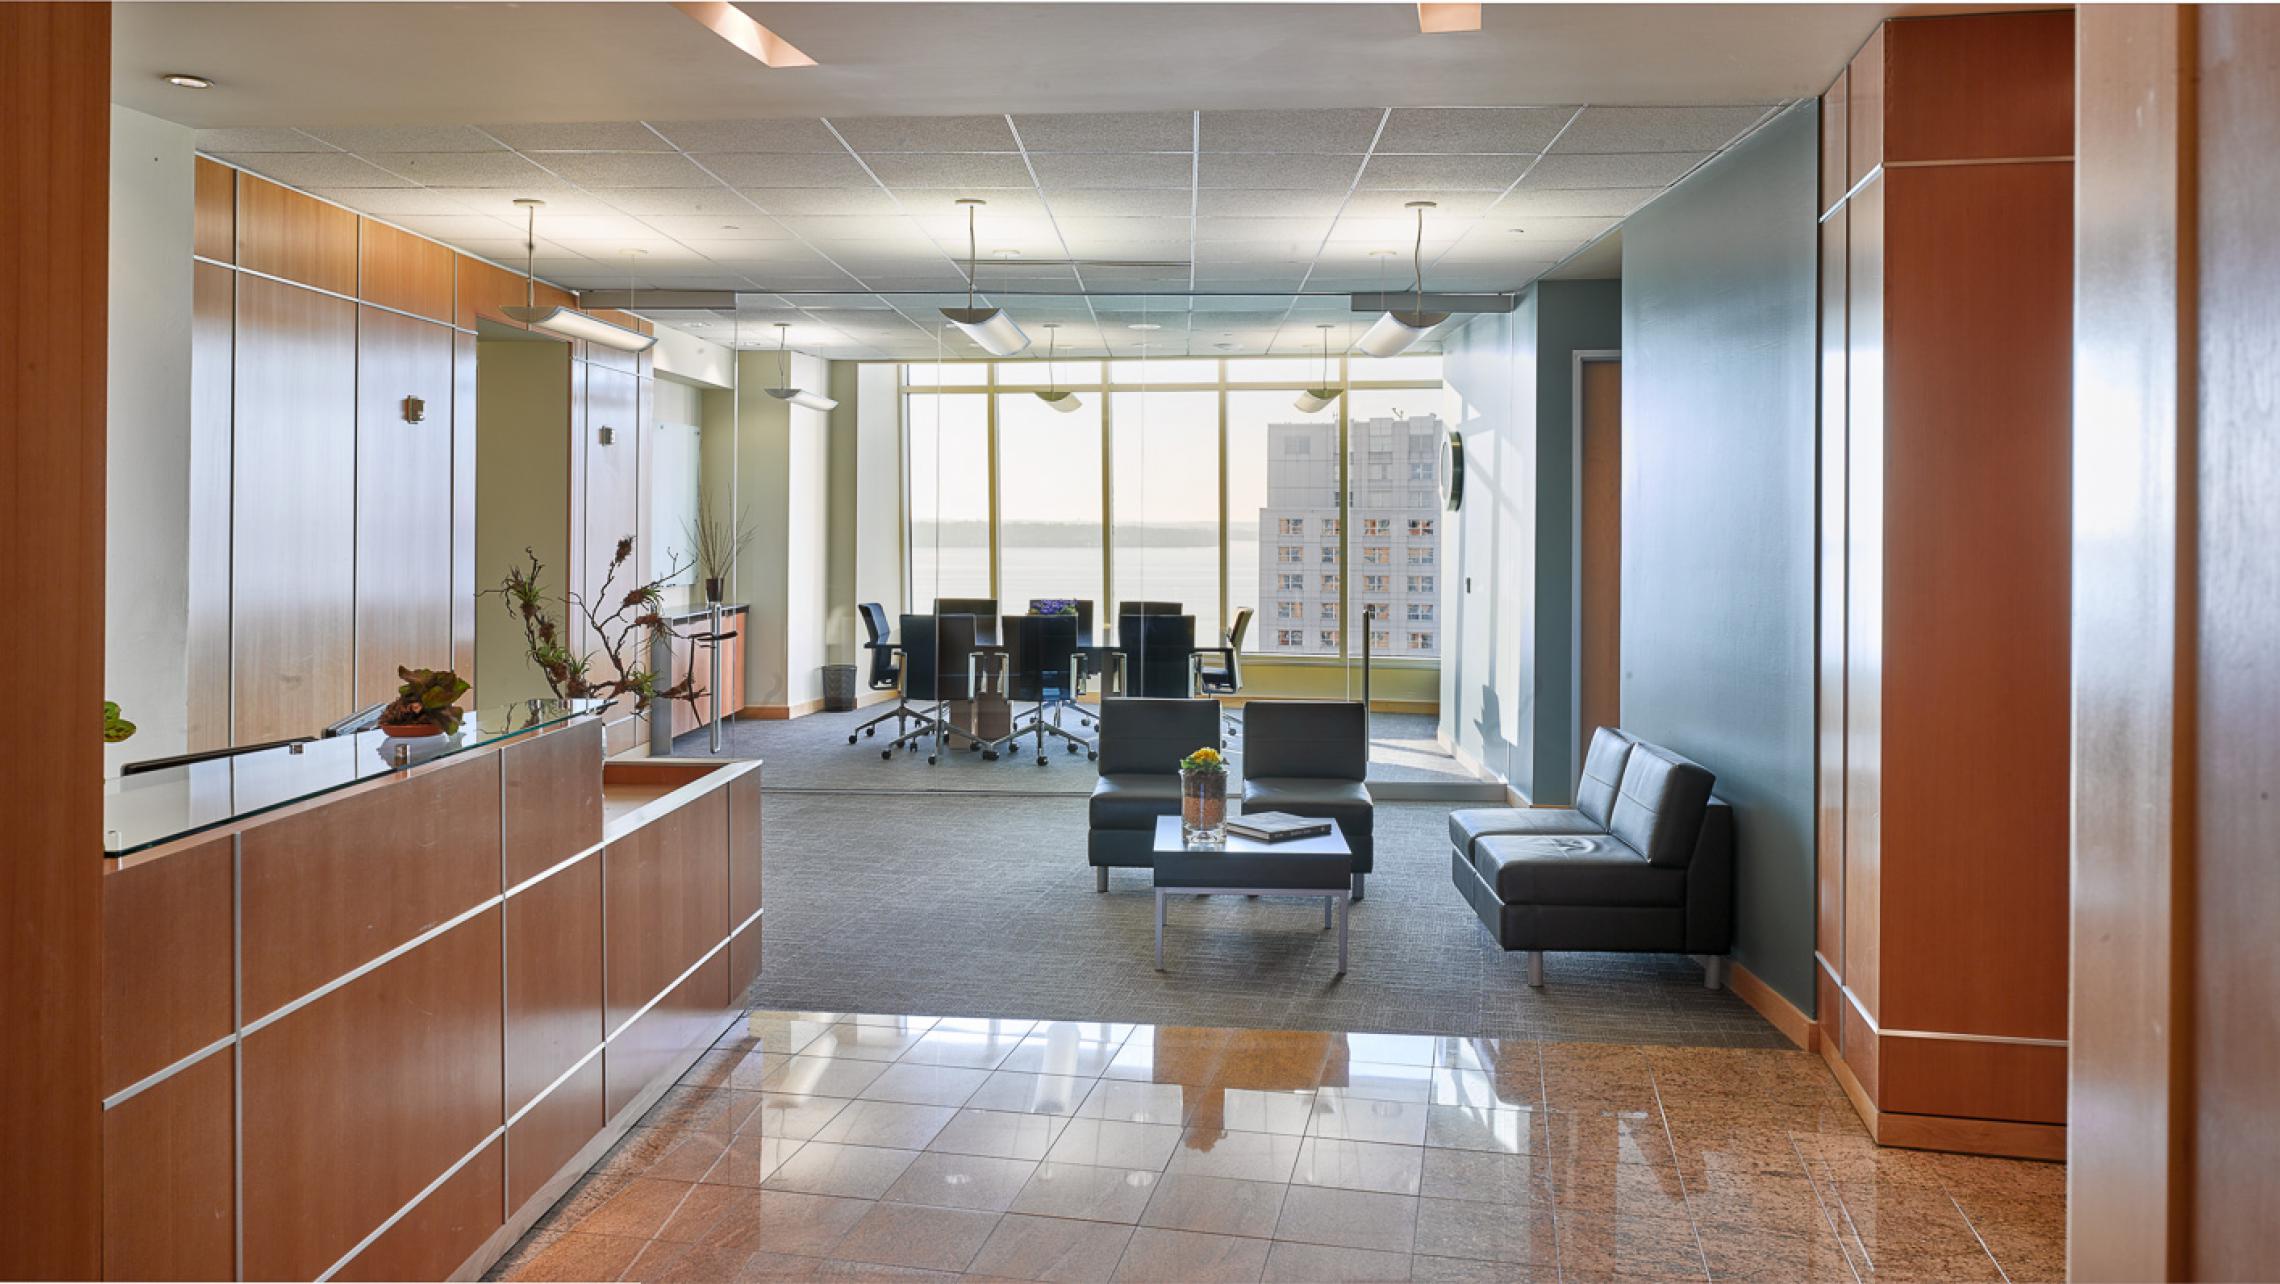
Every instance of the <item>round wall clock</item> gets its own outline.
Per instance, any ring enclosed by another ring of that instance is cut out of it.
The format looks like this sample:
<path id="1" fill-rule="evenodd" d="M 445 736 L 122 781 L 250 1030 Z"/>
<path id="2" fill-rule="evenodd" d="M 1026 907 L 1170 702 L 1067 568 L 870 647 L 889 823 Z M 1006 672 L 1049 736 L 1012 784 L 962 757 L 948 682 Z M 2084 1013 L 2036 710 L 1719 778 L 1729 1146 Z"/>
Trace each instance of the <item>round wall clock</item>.
<path id="1" fill-rule="evenodd" d="M 1451 428 L 1445 435 L 1439 472 L 1439 487 L 1444 505 L 1450 511 L 1460 510 L 1464 499 L 1465 465 L 1462 433 Z"/>

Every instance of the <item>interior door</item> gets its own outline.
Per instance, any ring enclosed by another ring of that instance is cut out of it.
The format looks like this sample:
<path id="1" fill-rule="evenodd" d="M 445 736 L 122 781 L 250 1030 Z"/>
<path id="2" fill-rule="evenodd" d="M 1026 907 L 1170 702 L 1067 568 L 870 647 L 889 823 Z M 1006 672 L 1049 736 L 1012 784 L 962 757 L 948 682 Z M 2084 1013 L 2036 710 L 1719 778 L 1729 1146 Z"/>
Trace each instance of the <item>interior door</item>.
<path id="1" fill-rule="evenodd" d="M 1581 361 L 1577 395 L 1579 399 L 1579 562 L 1577 778 L 1589 740 L 1597 726 L 1621 726 L 1620 691 L 1621 573 L 1621 363 L 1616 358 Z"/>

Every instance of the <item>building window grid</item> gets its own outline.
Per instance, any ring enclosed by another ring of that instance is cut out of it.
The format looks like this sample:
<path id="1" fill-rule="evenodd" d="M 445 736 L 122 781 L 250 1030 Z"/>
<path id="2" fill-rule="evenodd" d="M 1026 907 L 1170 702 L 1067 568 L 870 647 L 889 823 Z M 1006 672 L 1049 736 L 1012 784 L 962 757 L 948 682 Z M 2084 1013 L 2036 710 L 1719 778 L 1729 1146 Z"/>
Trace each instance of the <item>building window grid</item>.
<path id="1" fill-rule="evenodd" d="M 997 393 L 1005 388 L 1022 389 L 1028 386 L 1018 380 L 1008 383 L 999 377 L 997 363 L 952 363 L 988 365 L 985 379 L 968 383 L 920 383 L 910 378 L 908 365 L 902 371 L 902 390 L 906 393 L 966 394 L 984 398 L 988 408 L 990 449 L 996 450 Z M 1120 381 L 1103 376 L 1089 384 L 1071 383 L 1073 390 L 1088 388 L 1105 395 L 1114 391 L 1167 391 L 1186 388 L 1221 391 L 1262 389 L 1273 384 L 1234 383 L 1229 380 L 1229 360 L 1219 362 L 1217 380 L 1198 384 L 1175 381 L 1155 384 Z M 1406 449 L 1410 457 L 1438 459 L 1438 416 L 1413 416 Z M 1322 561 L 1327 564 L 1337 564 L 1344 525 L 1339 515 L 1320 518 L 1323 540 Z M 1382 491 L 1351 497 L 1335 487 L 1328 494 L 1328 507 L 1340 511 L 1350 499 L 1376 506 L 1391 506 L 1393 495 Z M 1324 619 L 1335 618 L 1343 593 L 1342 578 L 1334 572 L 1320 576 L 1321 593 L 1334 600 L 1322 604 Z M 1392 454 L 1392 427 L 1372 421 L 1367 428 L 1366 445 L 1371 454 Z M 1350 387 L 1433 389 L 1439 384 L 1409 379 L 1346 384 Z M 1283 441 L 1283 457 L 1300 458 L 1314 455 L 1311 439 L 1292 435 Z M 1392 537 L 1393 519 L 1365 517 L 1363 534 Z M 1296 649 L 1304 646 L 1304 630 L 1280 629 L 1275 631 L 1277 646 Z M 1432 651 L 1434 634 L 1414 630 L 1406 636 L 1410 651 Z M 1325 653 L 1344 654 L 1336 632 L 1320 629 L 1317 642 Z M 1431 491 L 1407 491 L 1408 508 L 1428 507 L 1438 501 Z M 1303 593 L 1303 576 L 1280 575 L 1277 582 L 1284 593 Z M 1225 398 L 1221 398 L 1218 428 L 1222 451 L 1226 449 L 1228 428 Z M 1409 550 L 1409 560 L 1414 564 L 1430 565 L 1434 561 L 1430 548 Z M 1382 649 L 1389 644 L 1389 629 L 1372 629 L 1370 639 L 1373 647 Z M 1285 519 L 1280 531 L 1293 535 L 1303 535 L 1304 519 Z M 1223 556 L 1220 573 L 1220 589 L 1223 603 L 1229 599 L 1228 566 Z M 1104 565 L 1108 562 L 1114 544 L 1103 515 Z M 1435 476 L 1432 465 L 1421 471 L 1413 464 L 1409 480 L 1430 480 Z M 1359 445 L 1352 428 L 1345 425 L 1342 411 L 1339 437 Z M 991 547 L 996 547 L 998 514 L 991 512 Z M 1220 536 L 1223 554 L 1227 546 L 1226 516 L 1223 512 Z M 1285 607 L 1302 610 L 1302 604 L 1277 602 L 1278 618 Z M 1418 420 L 1429 421 L 1435 431 L 1417 431 Z M 1388 465 L 1379 480 L 1391 480 L 1392 469 Z M 1426 576 L 1424 591 L 1430 591 L 1434 577 Z M 999 571 L 993 556 L 991 571 L 993 581 Z M 1351 473 L 1356 463 L 1349 459 L 1344 465 Z M 1412 592 L 1419 577 L 1411 576 Z M 906 468 L 909 447 L 906 434 Z"/>

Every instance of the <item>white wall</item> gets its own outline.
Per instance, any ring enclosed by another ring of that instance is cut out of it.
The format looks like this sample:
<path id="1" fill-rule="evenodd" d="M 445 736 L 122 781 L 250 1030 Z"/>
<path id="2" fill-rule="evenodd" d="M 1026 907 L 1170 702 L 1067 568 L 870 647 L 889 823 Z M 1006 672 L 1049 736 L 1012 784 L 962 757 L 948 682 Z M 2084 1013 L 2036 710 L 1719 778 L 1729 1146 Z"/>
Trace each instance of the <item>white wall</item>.
<path id="1" fill-rule="evenodd" d="M 829 412 L 790 406 L 787 440 L 789 488 L 787 512 L 786 585 L 787 616 L 785 702 L 795 706 L 820 699 L 823 693 L 821 667 L 826 661 L 828 602 Z M 795 352 L 790 359 L 794 386 L 822 391 L 830 388 L 830 365 L 822 359 Z"/>
<path id="2" fill-rule="evenodd" d="M 738 565 L 734 596 L 748 605 L 746 704 L 764 708 L 794 706 L 821 699 L 828 613 L 829 415 L 767 397 L 762 389 L 778 384 L 776 352 L 740 352 L 737 404 L 736 490 L 756 534 Z M 793 386 L 822 390 L 829 388 L 829 362 L 795 352 L 790 360 Z"/>
<path id="3" fill-rule="evenodd" d="M 902 402 L 897 365 L 880 363 L 860 365 L 854 378 L 856 458 L 854 533 L 854 601 L 882 603 L 891 622 L 904 610 L 904 517 L 902 426 Z"/>
<path id="4" fill-rule="evenodd" d="M 124 762 L 185 752 L 188 744 L 187 659 L 193 217 L 193 132 L 187 128 L 117 106 L 112 107 L 108 364 L 105 673 L 106 693 L 139 728 L 133 740 L 105 748 L 106 775 Z M 76 713 L 92 734 L 94 710 Z"/>

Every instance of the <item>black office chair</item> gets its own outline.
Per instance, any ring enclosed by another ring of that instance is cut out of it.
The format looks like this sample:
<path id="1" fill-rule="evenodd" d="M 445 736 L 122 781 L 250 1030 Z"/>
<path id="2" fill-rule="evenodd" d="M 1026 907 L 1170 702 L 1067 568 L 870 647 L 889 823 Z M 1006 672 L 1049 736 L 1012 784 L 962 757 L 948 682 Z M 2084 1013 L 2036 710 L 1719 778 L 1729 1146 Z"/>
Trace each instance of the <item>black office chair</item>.
<path id="1" fill-rule="evenodd" d="M 1184 609 L 1180 602 L 1157 601 L 1128 601 L 1120 604 L 1118 611 L 1119 618 L 1135 615 L 1180 615 Z"/>
<path id="2" fill-rule="evenodd" d="M 1191 699 L 1194 667 L 1194 617 L 1190 615 L 1143 615 L 1127 613 L 1119 619 L 1119 635 L 1126 657 L 1126 677 L 1132 689 L 1124 693 L 1137 698 Z"/>
<path id="3" fill-rule="evenodd" d="M 965 614 L 976 617 L 977 625 L 976 641 L 983 645 L 997 645 L 1000 640 L 997 633 L 999 608 L 997 599 L 936 598 L 935 603 L 936 616 Z"/>
<path id="4" fill-rule="evenodd" d="M 933 741 L 926 761 L 934 765 L 952 735 L 977 744 L 977 737 L 949 723 L 949 703 L 971 700 L 976 689 L 976 619 L 971 615 L 902 615 L 903 698 L 931 705 L 922 715 L 928 724 L 892 740 L 881 756 L 890 759 L 895 748 L 915 749 L 920 741 Z"/>
<path id="5" fill-rule="evenodd" d="M 900 646 L 892 640 L 886 614 L 881 603 L 860 603 L 858 608 L 867 636 L 862 648 L 870 653 L 869 688 L 873 690 L 893 690 L 900 687 L 904 660 Z M 908 730 L 908 719 L 925 716 L 899 696 L 893 708 L 859 725 L 847 735 L 849 744 L 855 743 L 859 733 L 864 736 L 875 736 L 877 726 L 890 718 L 896 720 L 898 737 Z"/>
<path id="6" fill-rule="evenodd" d="M 1042 614 L 1041 607 L 1050 602 L 1067 601 L 1075 610 L 1078 649 L 1095 646 L 1094 621 L 1094 601 L 1087 599 L 1032 599 L 1029 603 L 1029 614 Z M 1077 702 L 1076 698 L 1082 691 L 1084 678 L 1097 676 L 1093 656 L 1079 655 L 1080 675 L 1067 698 L 1054 701 L 1056 708 L 1065 707 L 1075 713 L 1083 726 L 1090 728 L 1095 724 L 1091 711 Z"/>
<path id="7" fill-rule="evenodd" d="M 1233 624 L 1225 633 L 1222 646 L 1198 647 L 1195 656 L 1197 690 L 1199 694 L 1217 697 L 1238 694 L 1243 686 L 1239 655 L 1253 615 L 1253 608 L 1243 607 L 1238 610 Z M 1240 734 L 1241 726 L 1231 713 L 1223 713 L 1222 720 L 1230 736 Z"/>
<path id="8" fill-rule="evenodd" d="M 1045 765 L 1044 740 L 1049 734 L 1066 741 L 1067 752 L 1092 751 L 1092 742 L 1058 726 L 1060 706 L 1071 702 L 1077 690 L 1082 657 L 1077 652 L 1077 617 L 1070 615 L 1025 615 L 1002 617 L 1006 650 L 993 657 L 1003 668 L 1002 686 L 1010 703 L 1032 703 L 1034 707 L 1027 715 L 1013 719 L 1004 738 L 983 742 L 986 758 L 1017 742 L 1026 734 L 1036 734 L 1036 764 Z M 1053 721 L 1047 722 L 1047 709 L 1053 710 Z"/>

